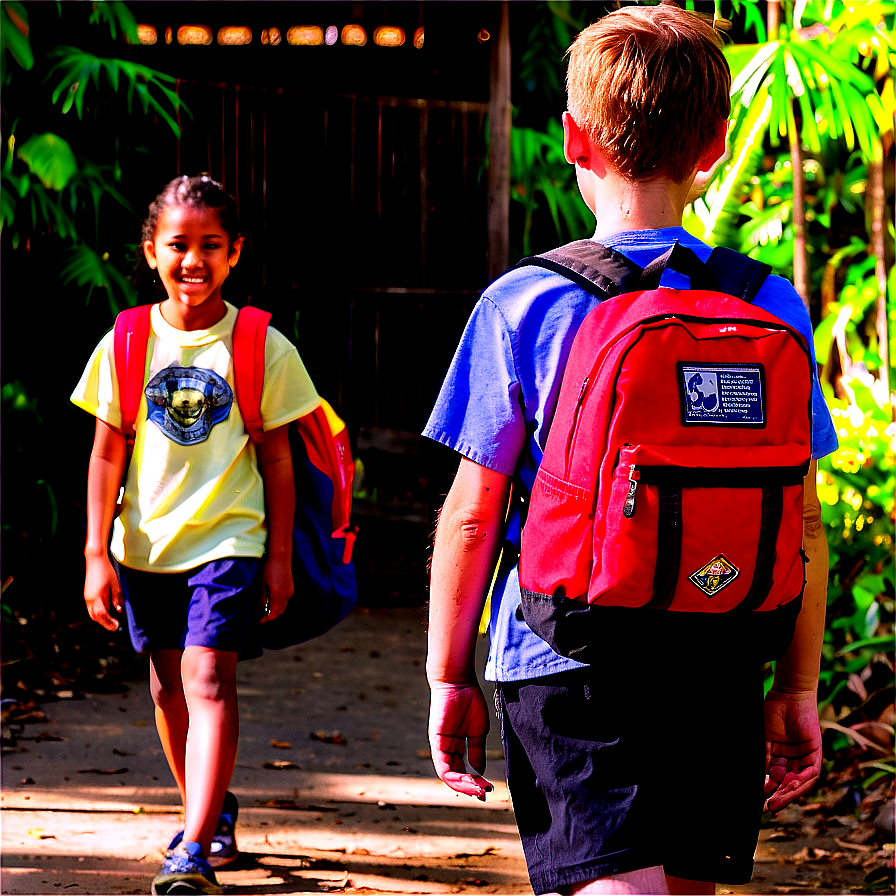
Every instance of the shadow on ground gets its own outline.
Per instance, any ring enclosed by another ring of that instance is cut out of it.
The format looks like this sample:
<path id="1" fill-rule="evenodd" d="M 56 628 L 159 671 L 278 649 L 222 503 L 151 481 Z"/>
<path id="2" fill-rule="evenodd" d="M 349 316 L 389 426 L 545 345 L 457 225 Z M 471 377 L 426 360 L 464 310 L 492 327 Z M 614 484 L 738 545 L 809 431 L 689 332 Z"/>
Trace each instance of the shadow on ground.
<path id="1" fill-rule="evenodd" d="M 531 893 L 504 779 L 504 763 L 495 723 L 489 739 L 489 775 L 497 787 L 484 804 L 451 792 L 434 778 L 426 741 L 425 608 L 358 608 L 338 628 L 313 642 L 240 664 L 241 741 L 232 787 L 241 802 L 238 833 L 242 854 L 238 863 L 218 875 L 228 894 L 364 893 Z M 146 894 L 164 847 L 180 825 L 179 802 L 155 734 L 146 680 L 134 682 L 125 692 L 47 703 L 3 750 L 2 894 Z M 719 894 L 892 892 L 892 870 L 884 881 L 893 848 L 859 841 L 849 818 L 821 820 L 817 810 L 790 809 L 763 831 L 753 883 L 744 887 L 719 887 Z"/>

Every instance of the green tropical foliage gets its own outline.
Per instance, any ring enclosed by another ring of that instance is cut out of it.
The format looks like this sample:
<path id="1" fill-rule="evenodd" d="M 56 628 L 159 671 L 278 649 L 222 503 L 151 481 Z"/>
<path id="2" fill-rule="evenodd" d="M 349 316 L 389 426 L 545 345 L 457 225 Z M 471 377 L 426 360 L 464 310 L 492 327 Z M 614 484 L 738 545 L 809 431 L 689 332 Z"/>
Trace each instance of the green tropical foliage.
<path id="1" fill-rule="evenodd" d="M 561 124 L 556 120 L 550 120 L 544 133 L 529 127 L 514 127 L 511 134 L 511 199 L 522 206 L 524 213 L 521 230 L 521 241 L 517 251 L 520 256 L 530 255 L 534 252 L 532 229 L 535 215 L 543 202 L 560 242 L 566 242 L 593 227 L 593 216 L 578 196 L 575 185 L 574 169 L 566 162 L 563 151 L 563 133 Z"/>
<path id="2" fill-rule="evenodd" d="M 56 46 L 35 54 L 26 5 L 18 2 L 0 3 L 3 36 L 0 60 L 4 89 L 29 98 L 26 114 L 9 120 L 5 117 L 0 172 L 0 225 L 9 236 L 12 250 L 30 249 L 32 239 L 49 236 L 59 241 L 64 255 L 60 270 L 61 282 L 84 288 L 86 300 L 97 290 L 104 292 L 112 312 L 135 301 L 125 261 L 102 247 L 101 211 L 113 202 L 136 220 L 136 213 L 121 190 L 122 171 L 116 145 L 96 159 L 98 121 L 104 116 L 111 121 L 118 103 L 123 113 L 154 116 L 179 136 L 178 111 L 187 112 L 173 89 L 175 78 L 125 59 L 102 57 L 74 46 Z M 106 29 L 111 38 L 133 43 L 137 41 L 136 21 L 124 3 L 111 2 L 95 4 L 66 4 L 57 14 L 71 15 L 71 7 L 82 7 L 90 24 Z M 35 83 L 47 94 L 33 96 Z M 27 86 L 17 81 L 28 72 Z M 73 110 L 77 125 L 65 115 Z"/>
<path id="3" fill-rule="evenodd" d="M 3 250 L 5 348 L 2 399 L 4 473 L 2 544 L 2 609 L 5 685 L 7 673 L 22 676 L 26 664 L 37 682 L 78 669 L 100 676 L 112 640 L 85 622 L 77 573 L 83 563 L 83 480 L 90 434 L 67 416 L 71 371 L 81 368 L 85 344 L 71 333 L 100 335 L 114 312 L 134 301 L 134 247 L 122 244 L 122 232 L 139 233 L 139 218 L 130 198 L 136 195 L 133 160 L 140 160 L 139 125 L 156 123 L 178 135 L 178 115 L 187 113 L 173 89 L 174 78 L 130 61 L 130 44 L 138 40 L 134 18 L 124 3 L 27 3 L 0 1 L 0 77 L 3 86 L 0 151 L 0 234 Z M 47 364 L 27 363 L 21 343 L 37 332 Z M 138 127 L 129 127 L 130 143 L 120 146 L 121 121 L 126 117 Z"/>
<path id="4" fill-rule="evenodd" d="M 784 138 L 800 142 L 815 156 L 859 149 L 859 156 L 868 162 L 882 157 L 882 136 L 893 133 L 893 90 L 889 75 L 892 57 L 892 30 L 886 26 L 886 15 L 892 18 L 893 2 L 868 3 L 852 11 L 842 3 L 789 4 L 792 15 L 786 18 L 778 38 L 758 45 L 731 45 L 725 51 L 732 70 L 732 118 L 730 128 L 730 157 L 704 197 L 694 202 L 686 222 L 690 232 L 710 242 L 743 246 L 736 228 L 744 213 L 743 201 L 759 172 L 765 149 L 777 150 Z M 800 16 L 835 11 L 828 24 L 817 20 L 804 25 Z M 884 78 L 882 89 L 878 92 L 877 83 Z"/>

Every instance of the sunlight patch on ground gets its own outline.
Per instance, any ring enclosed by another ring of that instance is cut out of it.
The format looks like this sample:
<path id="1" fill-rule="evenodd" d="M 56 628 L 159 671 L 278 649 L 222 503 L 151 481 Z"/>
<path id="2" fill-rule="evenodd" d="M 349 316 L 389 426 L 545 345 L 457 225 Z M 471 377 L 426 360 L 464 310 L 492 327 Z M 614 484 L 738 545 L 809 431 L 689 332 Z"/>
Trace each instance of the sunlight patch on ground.
<path id="1" fill-rule="evenodd" d="M 509 794 L 504 782 L 495 782 L 495 790 L 484 803 L 449 789 L 436 778 L 298 771 L 288 776 L 280 772 L 272 772 L 270 786 L 252 789 L 254 799 L 262 802 L 290 797 L 299 809 L 305 804 L 336 802 L 435 806 L 481 810 L 505 811 L 509 805 Z M 32 787 L 27 789 L 9 789 L 2 795 L 2 806 L 7 809 L 64 809 L 72 811 L 114 812 L 144 811 L 151 812 L 179 810 L 179 797 L 174 787 L 74 786 L 69 782 L 64 790 Z M 233 790 L 241 798 L 239 787 Z"/>

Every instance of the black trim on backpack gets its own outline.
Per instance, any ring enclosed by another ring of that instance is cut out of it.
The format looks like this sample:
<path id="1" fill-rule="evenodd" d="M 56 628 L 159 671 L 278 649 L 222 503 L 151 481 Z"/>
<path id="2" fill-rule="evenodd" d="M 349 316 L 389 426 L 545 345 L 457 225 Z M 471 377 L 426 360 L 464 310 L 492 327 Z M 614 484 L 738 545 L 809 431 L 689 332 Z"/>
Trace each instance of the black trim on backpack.
<path id="1" fill-rule="evenodd" d="M 677 583 L 680 564 L 682 532 L 681 505 L 681 487 L 673 488 L 662 484 L 658 490 L 658 523 L 657 532 L 658 538 L 656 568 L 654 577 L 652 597 L 645 607 L 649 609 L 668 609 L 672 601 Z"/>
<path id="2" fill-rule="evenodd" d="M 761 488 L 769 486 L 801 485 L 808 472 L 809 464 L 781 467 L 730 468 L 696 467 L 683 467 L 667 465 L 644 465 L 638 464 L 639 482 L 680 489 L 684 487 L 691 488 Z"/>
<path id="3" fill-rule="evenodd" d="M 618 650 L 622 644 L 635 642 L 649 654 L 655 648 L 686 655 L 698 649 L 711 655 L 705 660 L 711 669 L 713 654 L 729 660 L 734 652 L 761 663 L 780 658 L 790 646 L 802 604 L 802 595 L 773 610 L 751 613 L 714 613 L 662 611 L 658 613 L 645 612 L 645 607 L 630 608 L 586 604 L 563 595 L 545 595 L 522 590 L 523 599 L 517 615 L 558 654 L 586 664 L 601 662 L 608 650 Z"/>
<path id="4" fill-rule="evenodd" d="M 776 558 L 776 544 L 783 513 L 783 488 L 779 485 L 766 487 L 762 489 L 760 530 L 758 540 L 757 554 L 753 580 L 746 596 L 733 611 L 754 611 L 764 600 L 773 586 L 773 569 Z"/>

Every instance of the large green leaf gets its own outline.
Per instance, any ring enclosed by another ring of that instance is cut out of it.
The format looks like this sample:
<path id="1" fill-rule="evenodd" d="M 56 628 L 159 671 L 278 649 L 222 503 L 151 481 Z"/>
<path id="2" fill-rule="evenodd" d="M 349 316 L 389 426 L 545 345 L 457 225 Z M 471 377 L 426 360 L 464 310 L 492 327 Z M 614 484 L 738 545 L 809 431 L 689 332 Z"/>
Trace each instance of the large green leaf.
<path id="1" fill-rule="evenodd" d="M 764 151 L 764 139 L 768 126 L 772 100 L 764 90 L 749 107 L 737 107 L 729 136 L 730 158 L 721 168 L 705 197 L 695 200 L 684 222 L 687 229 L 699 238 L 715 244 L 733 246 L 741 242 L 738 229 L 744 187 L 758 168 Z"/>
<path id="2" fill-rule="evenodd" d="M 85 100 L 90 84 L 97 93 L 102 90 L 104 81 L 116 94 L 125 88 L 125 100 L 128 113 L 134 112 L 134 99 L 138 100 L 142 112 L 147 113 L 151 110 L 164 120 L 175 135 L 179 137 L 181 132 L 174 116 L 181 111 L 191 115 L 171 86 L 176 84 L 176 78 L 148 67 L 122 59 L 100 57 L 71 46 L 59 46 L 48 55 L 57 60 L 48 73 L 47 81 L 55 76 L 59 79 L 52 93 L 52 101 L 57 104 L 64 96 L 62 112 L 66 113 L 74 106 L 79 119 L 83 117 Z"/>
<path id="3" fill-rule="evenodd" d="M 767 76 L 769 68 L 780 49 L 780 42 L 774 41 L 757 47 L 740 47 L 726 48 L 725 54 L 730 63 L 736 60 L 743 66 L 732 81 L 731 90 L 732 100 L 746 106 L 751 104 Z"/>
<path id="4" fill-rule="evenodd" d="M 113 39 L 117 39 L 119 30 L 130 44 L 138 44 L 139 40 L 136 19 L 125 3 L 111 0 L 94 4 L 90 19 L 91 23 L 105 22 Z"/>
<path id="5" fill-rule="evenodd" d="M 13 224 L 15 219 L 15 212 L 16 204 L 14 196 L 5 187 L 0 187 L 0 228 L 9 226 Z"/>
<path id="6" fill-rule="evenodd" d="M 75 156 L 70 146 L 64 139 L 53 133 L 45 133 L 40 135 L 33 135 L 17 149 L 17 155 L 24 161 L 45 187 L 58 192 L 65 188 L 78 169 Z"/>
<path id="7" fill-rule="evenodd" d="M 873 80 L 856 66 L 839 59 L 834 55 L 821 47 L 812 40 L 793 41 L 793 51 L 802 53 L 816 62 L 819 70 L 829 79 L 844 84 L 851 84 L 859 90 L 864 92 L 871 93 L 875 91 L 875 85 Z"/>
<path id="8" fill-rule="evenodd" d="M 62 271 L 62 283 L 73 283 L 88 289 L 87 296 L 88 301 L 95 289 L 105 289 L 111 312 L 116 315 L 122 307 L 134 304 L 133 285 L 115 266 L 110 260 L 108 253 L 101 255 L 89 246 L 79 242 L 71 247 L 68 261 Z"/>
<path id="9" fill-rule="evenodd" d="M 8 52 L 24 70 L 30 70 L 34 64 L 34 55 L 30 44 L 27 11 L 22 3 L 8 0 L 0 5 L 0 34 L 2 38 L 3 56 Z"/>
<path id="10" fill-rule="evenodd" d="M 732 0 L 732 8 L 736 14 L 743 14 L 745 30 L 754 29 L 759 43 L 764 43 L 767 39 L 766 35 L 765 22 L 757 4 L 752 0 Z"/>

